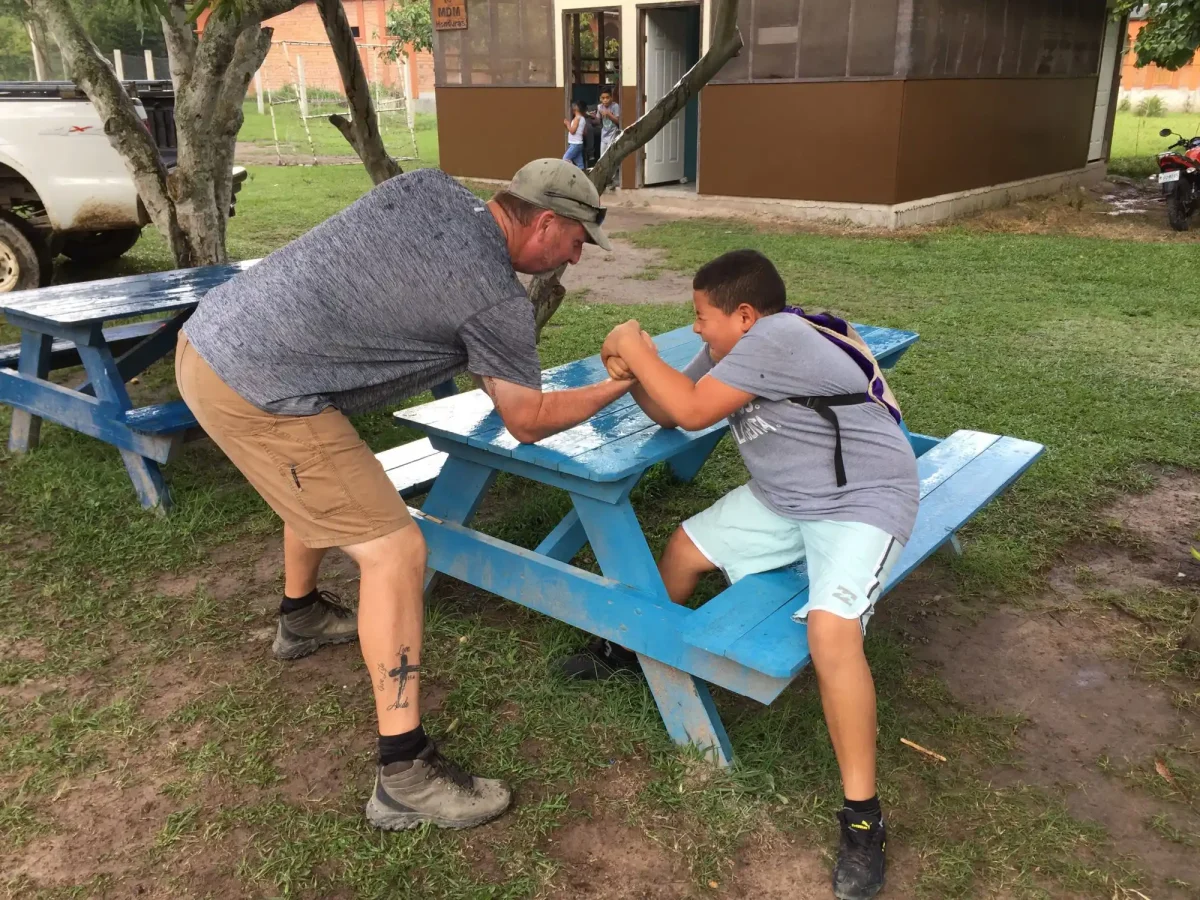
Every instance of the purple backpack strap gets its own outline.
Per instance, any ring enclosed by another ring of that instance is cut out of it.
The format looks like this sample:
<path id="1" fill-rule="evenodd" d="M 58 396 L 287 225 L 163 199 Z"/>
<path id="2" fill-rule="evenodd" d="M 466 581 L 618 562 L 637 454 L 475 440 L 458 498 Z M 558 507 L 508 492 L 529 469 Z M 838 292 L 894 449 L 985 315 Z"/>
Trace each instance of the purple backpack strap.
<path id="1" fill-rule="evenodd" d="M 849 339 L 850 329 L 846 321 L 827 312 L 807 315 L 801 307 L 785 306 L 783 312 L 799 316 L 814 325 L 819 326 L 818 333 L 847 353 L 868 379 L 868 394 L 875 402 L 884 407 L 898 424 L 902 422 L 901 411 L 886 399 L 885 382 L 874 358 L 864 352 Z"/>

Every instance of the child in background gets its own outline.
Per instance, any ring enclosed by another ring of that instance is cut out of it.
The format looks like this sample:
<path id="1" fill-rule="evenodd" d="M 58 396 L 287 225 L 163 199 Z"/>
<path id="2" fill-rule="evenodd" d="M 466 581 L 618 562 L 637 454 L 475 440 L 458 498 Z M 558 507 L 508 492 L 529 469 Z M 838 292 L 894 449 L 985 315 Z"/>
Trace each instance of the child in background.
<path id="1" fill-rule="evenodd" d="M 572 102 L 571 107 L 571 117 L 562 121 L 568 133 L 568 145 L 563 159 L 573 163 L 580 169 L 585 169 L 584 152 L 584 142 L 586 126 L 581 106 L 578 102 Z"/>

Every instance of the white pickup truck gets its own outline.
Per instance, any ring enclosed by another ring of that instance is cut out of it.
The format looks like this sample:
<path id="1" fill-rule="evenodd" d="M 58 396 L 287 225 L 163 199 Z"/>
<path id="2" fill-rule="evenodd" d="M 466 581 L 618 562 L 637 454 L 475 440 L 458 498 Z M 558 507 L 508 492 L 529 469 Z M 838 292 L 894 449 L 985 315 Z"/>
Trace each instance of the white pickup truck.
<path id="1" fill-rule="evenodd" d="M 99 262 L 115 258 L 132 248 L 149 218 L 122 159 L 108 141 L 99 115 L 83 93 L 70 82 L 0 82 L 0 293 L 49 284 L 53 259 L 60 253 L 78 262 Z M 169 169 L 175 163 L 174 91 L 170 81 L 124 83 Z M 247 173 L 238 166 L 234 171 L 235 195 Z"/>

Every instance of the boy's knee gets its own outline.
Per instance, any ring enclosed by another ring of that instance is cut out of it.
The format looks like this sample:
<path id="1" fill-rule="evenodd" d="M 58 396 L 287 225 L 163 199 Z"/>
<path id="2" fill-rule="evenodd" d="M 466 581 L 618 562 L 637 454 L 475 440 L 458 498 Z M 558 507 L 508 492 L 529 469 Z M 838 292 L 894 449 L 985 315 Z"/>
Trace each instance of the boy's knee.
<path id="1" fill-rule="evenodd" d="M 815 610 L 809 613 L 807 623 L 807 635 L 810 655 L 816 667 L 835 665 L 863 657 L 863 639 L 861 623 L 856 619 L 847 619 L 825 611 Z"/>

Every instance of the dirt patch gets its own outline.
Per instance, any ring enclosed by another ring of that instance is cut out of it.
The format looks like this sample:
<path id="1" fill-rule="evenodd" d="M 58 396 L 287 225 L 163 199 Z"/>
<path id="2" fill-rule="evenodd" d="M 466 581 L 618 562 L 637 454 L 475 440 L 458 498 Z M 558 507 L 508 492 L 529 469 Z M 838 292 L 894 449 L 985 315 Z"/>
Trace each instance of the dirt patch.
<path id="1" fill-rule="evenodd" d="M 1166 815 L 1177 829 L 1200 835 L 1200 814 L 1187 804 L 1157 798 L 1109 775 L 1144 767 L 1170 747 L 1190 747 L 1198 717 L 1176 706 L 1170 686 L 1140 677 L 1133 662 L 1115 653 L 1116 638 L 1129 627 L 1129 618 L 1118 610 L 1090 605 L 1086 599 L 1195 583 L 1200 572 L 1188 550 L 1200 521 L 1200 478 L 1189 472 L 1163 472 L 1151 492 L 1124 497 L 1103 514 L 1121 545 L 1100 542 L 1074 547 L 1047 577 L 1050 590 L 1025 608 L 1002 606 L 977 619 L 952 615 L 908 616 L 923 639 L 917 642 L 916 655 L 935 669 L 958 699 L 977 707 L 1022 716 L 1020 765 L 993 773 L 994 784 L 1028 783 L 1047 788 L 1062 796 L 1073 815 L 1103 824 L 1120 854 L 1130 855 L 1151 878 L 1154 897 L 1191 896 L 1169 882 L 1172 878 L 1200 886 L 1200 855 L 1186 845 L 1165 840 L 1150 824 L 1155 817 Z M 910 612 L 924 605 L 933 583 L 897 594 Z"/>
<path id="2" fill-rule="evenodd" d="M 690 876 L 679 857 L 669 852 L 645 832 L 606 815 L 568 824 L 555 832 L 549 850 L 562 865 L 552 882 L 548 896 L 576 900 L 668 900 L 693 896 L 694 888 Z"/>

